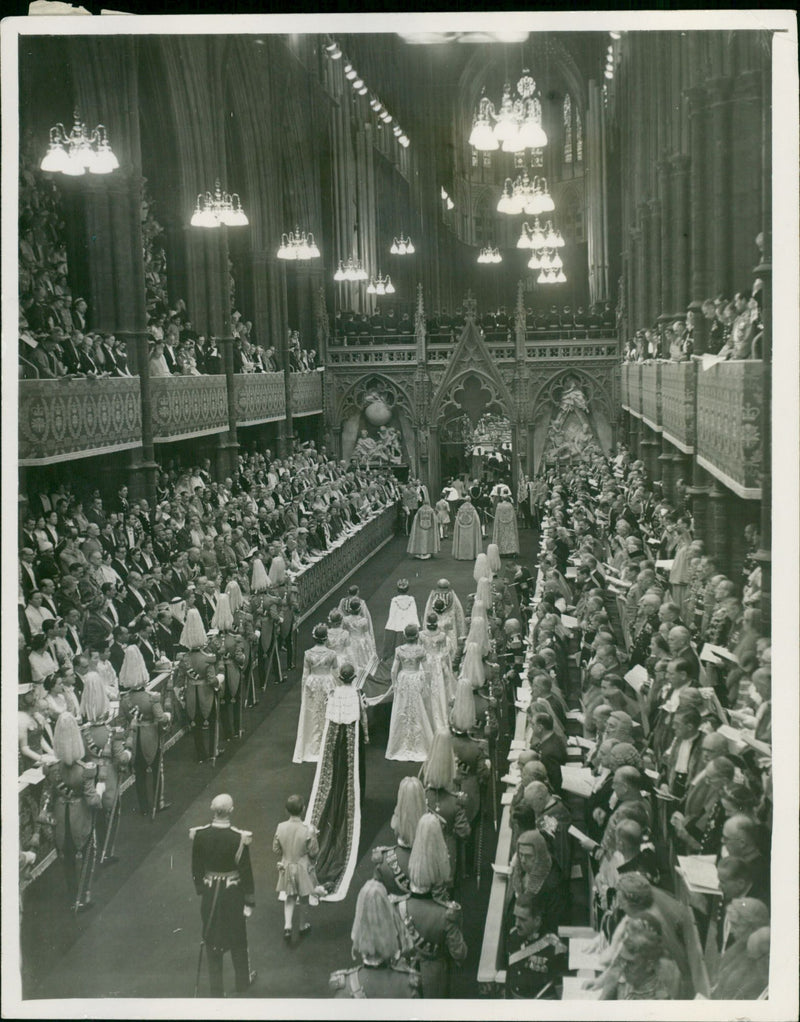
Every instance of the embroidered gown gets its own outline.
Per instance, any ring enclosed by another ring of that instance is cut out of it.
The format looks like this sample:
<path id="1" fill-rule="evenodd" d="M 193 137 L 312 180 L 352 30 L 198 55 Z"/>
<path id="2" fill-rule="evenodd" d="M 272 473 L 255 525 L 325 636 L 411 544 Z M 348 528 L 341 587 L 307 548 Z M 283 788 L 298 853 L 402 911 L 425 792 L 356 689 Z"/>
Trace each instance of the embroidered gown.
<path id="1" fill-rule="evenodd" d="M 292 762 L 317 762 L 325 724 L 325 714 L 328 697 L 337 685 L 335 674 L 338 668 L 337 657 L 334 651 L 322 645 L 315 645 L 305 652 L 303 670 L 301 703 L 296 742 Z"/>
<path id="2" fill-rule="evenodd" d="M 392 668 L 393 702 L 386 758 L 392 760 L 423 762 L 427 757 L 433 737 L 433 729 L 427 706 L 427 702 L 430 685 L 425 669 L 426 651 L 419 642 L 402 644 L 397 648 Z"/>
<path id="3" fill-rule="evenodd" d="M 447 726 L 449 702 L 455 691 L 455 680 L 450 666 L 449 653 L 446 636 L 437 629 L 420 632 L 419 641 L 425 651 L 425 659 L 424 668 L 428 678 L 429 704 L 430 717 L 434 732 L 439 729 Z"/>
<path id="4" fill-rule="evenodd" d="M 371 665 L 376 656 L 376 649 L 369 621 L 363 616 L 359 614 L 348 614 L 343 619 L 343 625 L 349 635 L 348 643 L 344 655 L 344 659 L 352 663 L 358 675 Z"/>
<path id="5" fill-rule="evenodd" d="M 483 545 L 480 520 L 477 512 L 471 502 L 467 500 L 456 513 L 453 532 L 452 555 L 454 559 L 474 561 L 479 553 L 483 551 Z"/>
<path id="6" fill-rule="evenodd" d="M 350 633 L 344 628 L 329 627 L 328 631 L 327 646 L 329 649 L 334 651 L 337 657 L 337 667 L 348 661 L 347 650 L 350 637 Z"/>

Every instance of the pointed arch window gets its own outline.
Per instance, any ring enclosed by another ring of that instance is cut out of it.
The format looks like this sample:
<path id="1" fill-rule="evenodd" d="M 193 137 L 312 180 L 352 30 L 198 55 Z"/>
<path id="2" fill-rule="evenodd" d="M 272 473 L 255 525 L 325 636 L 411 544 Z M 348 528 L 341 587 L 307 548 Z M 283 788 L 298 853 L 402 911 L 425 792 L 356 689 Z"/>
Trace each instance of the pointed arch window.
<path id="1" fill-rule="evenodd" d="M 562 114 L 564 138 L 563 155 L 563 159 L 564 163 L 571 164 L 573 160 L 572 121 L 572 107 L 570 94 L 568 92 L 564 97 Z"/>
<path id="2" fill-rule="evenodd" d="M 583 162 L 583 131 L 582 120 L 579 109 L 576 106 L 575 115 L 575 140 L 576 162 L 581 163 Z"/>

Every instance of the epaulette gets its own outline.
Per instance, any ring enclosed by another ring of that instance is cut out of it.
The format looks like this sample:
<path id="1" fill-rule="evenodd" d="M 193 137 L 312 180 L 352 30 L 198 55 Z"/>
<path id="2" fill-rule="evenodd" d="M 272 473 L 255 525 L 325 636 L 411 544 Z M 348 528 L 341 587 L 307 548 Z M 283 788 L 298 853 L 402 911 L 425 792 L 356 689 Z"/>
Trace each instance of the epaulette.
<path id="1" fill-rule="evenodd" d="M 390 846 L 376 846 L 372 851 L 372 862 L 375 864 L 382 862 L 383 858 L 385 852 L 389 850 Z"/>
<path id="2" fill-rule="evenodd" d="M 253 834 L 249 831 L 239 829 L 235 827 L 231 826 L 231 830 L 236 833 L 240 835 L 240 839 L 243 844 L 247 845 L 251 844 Z"/>
<path id="3" fill-rule="evenodd" d="M 329 979 L 329 987 L 335 990 L 345 988 L 347 982 L 346 977 L 351 974 L 358 971 L 358 967 L 347 970 L 339 970 L 332 973 Z"/>
<path id="4" fill-rule="evenodd" d="M 207 829 L 211 826 L 208 823 L 207 825 L 190 828 L 189 833 L 190 840 L 194 840 L 195 836 L 198 831 Z"/>
<path id="5" fill-rule="evenodd" d="M 444 901 L 439 904 L 444 904 L 447 910 L 446 915 L 449 920 L 454 920 L 459 919 L 462 911 L 460 903 L 453 901 Z"/>
<path id="6" fill-rule="evenodd" d="M 391 964 L 391 970 L 411 975 L 417 977 L 420 975 L 415 968 L 400 960 L 399 960 Z"/>

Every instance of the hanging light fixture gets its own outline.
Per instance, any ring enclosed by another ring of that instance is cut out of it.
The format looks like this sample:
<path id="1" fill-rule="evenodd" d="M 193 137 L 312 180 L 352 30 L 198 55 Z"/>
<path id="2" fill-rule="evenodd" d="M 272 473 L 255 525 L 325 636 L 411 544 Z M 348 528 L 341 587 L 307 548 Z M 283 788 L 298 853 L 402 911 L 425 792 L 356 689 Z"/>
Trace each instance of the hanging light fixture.
<path id="1" fill-rule="evenodd" d="M 344 74 L 347 79 L 351 81 L 358 78 L 358 73 L 350 62 L 346 62 L 344 65 Z"/>
<path id="2" fill-rule="evenodd" d="M 522 173 L 512 182 L 511 178 L 506 178 L 497 207 L 498 212 L 513 215 L 523 214 L 535 216 L 555 210 L 555 205 L 549 192 L 546 179 L 536 174 L 532 179 L 525 168 Z"/>
<path id="3" fill-rule="evenodd" d="M 222 191 L 219 179 L 215 181 L 215 189 L 213 194 L 209 192 L 198 194 L 196 206 L 190 221 L 192 227 L 216 228 L 223 225 L 231 227 L 246 226 L 249 222 L 242 208 L 240 197 L 237 193 L 230 194 Z"/>
<path id="4" fill-rule="evenodd" d="M 97 175 L 108 174 L 119 168 L 119 162 L 110 145 L 104 125 L 99 124 L 89 134 L 77 108 L 73 116 L 74 123 L 71 131 L 67 133 L 64 125 L 60 122 L 50 129 L 48 149 L 40 164 L 40 169 L 46 172 L 62 173 L 68 176 L 82 176 L 87 172 Z"/>
<path id="5" fill-rule="evenodd" d="M 359 282 L 367 280 L 368 276 L 366 271 L 359 260 L 353 257 L 349 257 L 344 263 L 340 260 L 333 279 L 338 282 Z"/>
<path id="6" fill-rule="evenodd" d="M 338 43 L 333 39 L 329 44 L 325 46 L 325 51 L 330 60 L 337 60 L 342 58 L 342 52 Z"/>
<path id="7" fill-rule="evenodd" d="M 395 237 L 390 248 L 390 254 L 397 255 L 409 255 L 414 254 L 416 250 L 410 238 L 404 238 L 402 232 L 399 239 Z"/>
<path id="8" fill-rule="evenodd" d="M 395 294 L 395 289 L 388 274 L 384 279 L 379 270 L 377 278 L 371 277 L 366 290 L 368 294 L 375 294 L 379 296 Z"/>
<path id="9" fill-rule="evenodd" d="M 301 232 L 297 226 L 294 231 L 287 234 L 282 234 L 281 243 L 277 251 L 277 258 L 288 260 L 308 260 L 320 257 L 320 252 L 314 241 L 314 237 L 312 233 Z"/>
<path id="10" fill-rule="evenodd" d="M 541 99 L 534 79 L 526 67 L 512 92 L 511 83 L 505 83 L 499 109 L 482 93 L 473 121 L 469 144 L 481 151 L 493 151 L 501 147 L 504 152 L 518 153 L 528 148 L 542 148 L 547 145 L 548 140 L 542 125 Z"/>
<path id="11" fill-rule="evenodd" d="M 482 264 L 496 264 L 502 262 L 502 256 L 496 247 L 488 246 L 482 248 L 476 262 Z"/>

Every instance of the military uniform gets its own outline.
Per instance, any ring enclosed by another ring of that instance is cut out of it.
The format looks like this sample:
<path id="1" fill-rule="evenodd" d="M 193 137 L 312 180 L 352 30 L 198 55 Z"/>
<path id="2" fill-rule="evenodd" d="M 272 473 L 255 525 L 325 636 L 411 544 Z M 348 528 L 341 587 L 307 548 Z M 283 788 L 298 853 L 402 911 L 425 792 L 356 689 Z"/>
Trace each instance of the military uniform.
<path id="1" fill-rule="evenodd" d="M 96 813 L 95 826 L 101 865 L 115 859 L 114 851 L 121 809 L 120 794 L 120 774 L 130 763 L 133 757 L 131 750 L 127 746 L 128 733 L 124 727 L 113 725 L 110 720 L 90 722 L 81 729 L 86 751 L 84 761 L 94 763 L 98 771 L 97 780 L 106 784 L 101 801 L 101 812 Z"/>
<path id="2" fill-rule="evenodd" d="M 410 893 L 410 881 L 408 875 L 408 865 L 411 849 L 399 844 L 392 846 L 380 846 L 373 849 L 372 858 L 375 865 L 374 878 L 382 883 L 390 896 L 404 896 Z"/>
<path id="3" fill-rule="evenodd" d="M 254 905 L 254 885 L 249 850 L 252 833 L 232 827 L 211 824 L 189 830 L 192 843 L 192 876 L 197 894 L 201 896 L 201 916 L 203 927 L 203 942 L 207 954 L 211 997 L 223 997 L 222 969 L 224 952 L 230 950 L 235 972 L 237 992 L 244 992 L 251 983 L 244 907 Z"/>
<path id="4" fill-rule="evenodd" d="M 249 660 L 249 652 L 248 645 L 241 635 L 229 632 L 219 636 L 217 654 L 219 658 L 220 671 L 224 677 L 220 687 L 219 714 L 223 734 L 226 739 L 239 736 L 242 730 L 242 707 L 245 695 L 245 673 Z"/>
<path id="5" fill-rule="evenodd" d="M 63 866 L 68 893 L 76 910 L 91 902 L 91 883 L 96 854 L 93 812 L 101 806 L 101 798 L 96 789 L 97 766 L 79 761 L 70 765 L 58 761 L 46 769 L 46 777 L 49 785 L 47 795 L 51 807 L 55 846 Z M 44 807 L 40 815 L 48 815 Z"/>
<path id="6" fill-rule="evenodd" d="M 355 999 L 368 998 L 420 998 L 420 977 L 416 970 L 402 963 L 391 964 L 382 962 L 373 965 L 366 962 L 361 966 L 332 973 L 329 982 L 330 997 Z"/>
<path id="7" fill-rule="evenodd" d="M 435 814 L 440 820 L 451 863 L 451 883 L 454 878 L 457 862 L 457 839 L 465 839 L 470 836 L 471 828 L 465 810 L 466 796 L 451 790 L 439 788 L 426 787 L 425 794 L 427 810 Z"/>
<path id="8" fill-rule="evenodd" d="M 467 957 L 467 947 L 461 929 L 461 907 L 458 903 L 441 899 L 430 892 L 411 894 L 396 904 L 410 948 L 406 953 L 409 958 L 419 969 L 422 989 L 422 996 L 426 998 L 445 998 L 449 997 L 450 961 L 460 963 Z"/>
<path id="9" fill-rule="evenodd" d="M 198 761 L 202 762 L 207 758 L 213 759 L 217 756 L 219 703 L 218 699 L 219 683 L 216 673 L 214 656 L 201 650 L 195 650 L 188 653 L 178 664 L 175 670 L 174 684 L 177 689 L 184 688 L 186 712 L 192 732 Z"/>
<path id="10" fill-rule="evenodd" d="M 539 998 L 548 983 L 557 981 L 567 969 L 567 948 L 553 933 L 547 933 L 535 937 L 525 938 L 520 935 L 516 927 L 512 927 L 507 940 L 507 965 L 505 991 L 507 999 Z M 545 995 L 552 999 L 557 997 L 552 986 Z"/>
<path id="11" fill-rule="evenodd" d="M 144 687 L 124 692 L 120 699 L 119 716 L 123 727 L 128 730 L 127 743 L 133 755 L 133 763 L 136 790 L 140 811 L 145 814 L 163 806 L 164 794 L 162 732 L 170 723 L 171 715 L 162 708 L 160 693 L 146 691 Z"/>

